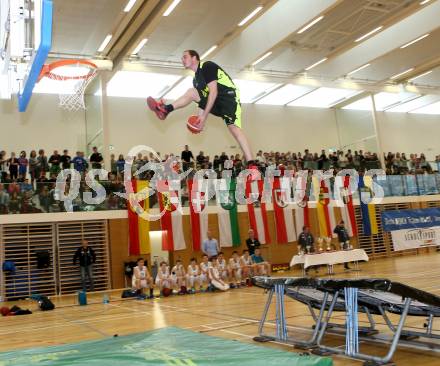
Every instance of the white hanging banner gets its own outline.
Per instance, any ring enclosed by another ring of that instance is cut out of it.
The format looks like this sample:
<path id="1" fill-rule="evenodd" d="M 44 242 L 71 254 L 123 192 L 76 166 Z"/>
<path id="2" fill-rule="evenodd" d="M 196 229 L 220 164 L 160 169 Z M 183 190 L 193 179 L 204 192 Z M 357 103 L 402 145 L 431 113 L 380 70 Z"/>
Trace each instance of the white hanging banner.
<path id="1" fill-rule="evenodd" d="M 394 250 L 396 251 L 419 248 L 433 246 L 440 246 L 440 226 L 436 226 L 428 228 L 423 228 L 405 229 L 393 231 L 391 233 L 393 244 Z"/>

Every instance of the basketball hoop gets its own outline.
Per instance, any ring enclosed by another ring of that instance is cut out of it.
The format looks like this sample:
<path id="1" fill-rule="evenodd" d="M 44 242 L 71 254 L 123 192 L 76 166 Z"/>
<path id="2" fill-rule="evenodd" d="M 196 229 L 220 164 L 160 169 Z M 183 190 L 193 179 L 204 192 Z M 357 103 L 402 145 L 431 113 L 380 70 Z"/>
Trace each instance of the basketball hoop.
<path id="1" fill-rule="evenodd" d="M 59 106 L 64 109 L 73 112 L 83 109 L 86 109 L 84 97 L 85 90 L 89 84 L 95 77 L 98 71 L 98 67 L 90 61 L 77 59 L 75 60 L 60 60 L 44 66 L 40 74 L 39 81 L 44 77 L 48 78 L 55 81 L 65 83 L 60 87 L 59 98 Z"/>

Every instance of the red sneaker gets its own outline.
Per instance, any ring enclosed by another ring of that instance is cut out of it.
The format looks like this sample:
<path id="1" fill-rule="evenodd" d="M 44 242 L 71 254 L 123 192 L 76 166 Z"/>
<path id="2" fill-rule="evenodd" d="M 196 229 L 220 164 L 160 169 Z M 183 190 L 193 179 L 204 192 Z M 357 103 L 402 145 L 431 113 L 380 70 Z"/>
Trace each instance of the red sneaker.
<path id="1" fill-rule="evenodd" d="M 165 109 L 165 105 L 163 101 L 163 100 L 156 101 L 153 97 L 148 97 L 147 100 L 147 104 L 150 110 L 151 110 L 156 113 L 157 117 L 161 120 L 163 120 L 167 117 L 168 113 L 169 112 Z"/>

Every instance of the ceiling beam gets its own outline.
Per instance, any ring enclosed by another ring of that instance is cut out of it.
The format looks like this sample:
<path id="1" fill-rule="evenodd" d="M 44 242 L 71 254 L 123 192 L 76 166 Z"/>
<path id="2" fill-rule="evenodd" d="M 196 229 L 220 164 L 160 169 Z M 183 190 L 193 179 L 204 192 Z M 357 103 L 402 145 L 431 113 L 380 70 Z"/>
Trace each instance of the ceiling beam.
<path id="1" fill-rule="evenodd" d="M 174 0 L 146 0 L 138 10 L 130 23 L 121 35 L 116 43 L 111 49 L 108 55 L 108 57 L 112 59 L 114 64 L 114 71 L 119 70 L 122 64 L 122 61 L 132 53 L 135 48 L 143 38 L 148 38 L 157 26 L 162 18 L 163 13 Z"/>
<path id="2" fill-rule="evenodd" d="M 438 14 L 440 14 L 440 0 L 428 6 L 425 6 L 415 13 L 395 24 L 390 26 L 384 30 L 338 55 L 329 57 L 328 61 L 318 66 L 313 70 L 315 75 L 323 75 L 336 78 L 347 74 L 358 67 L 382 56 L 413 40 L 415 34 L 422 34 L 427 33 L 438 27 Z"/>
<path id="3" fill-rule="evenodd" d="M 215 55 L 214 60 L 223 66 L 224 65 L 228 70 L 232 68 L 239 70 L 243 69 L 248 66 L 264 54 L 283 42 L 293 33 L 297 31 L 316 17 L 327 12 L 343 0 L 315 0 L 311 2 L 308 0 L 279 0 L 262 16 L 256 20 L 227 45 Z"/>
<path id="4" fill-rule="evenodd" d="M 440 66 L 440 56 L 439 56 L 424 63 L 415 67 L 412 71 L 407 73 L 400 78 L 394 79 L 394 82 L 399 83 L 405 82 L 413 78 L 426 72 L 434 69 Z"/>

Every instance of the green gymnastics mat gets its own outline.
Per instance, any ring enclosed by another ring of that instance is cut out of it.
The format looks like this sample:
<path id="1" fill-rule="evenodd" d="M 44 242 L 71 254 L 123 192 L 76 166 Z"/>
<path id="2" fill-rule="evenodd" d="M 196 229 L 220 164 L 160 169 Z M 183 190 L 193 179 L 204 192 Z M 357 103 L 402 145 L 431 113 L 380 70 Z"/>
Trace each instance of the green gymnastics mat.
<path id="1" fill-rule="evenodd" d="M 278 366 L 282 365 L 297 366 L 329 366 L 333 365 L 332 359 L 323 357 L 311 356 L 303 356 L 298 354 L 206 335 L 173 327 L 148 332 L 93 341 L 89 341 L 65 345 L 20 350 L 0 353 L 0 366 L 32 365 L 71 366 L 75 365 L 94 366 L 136 366 L 140 365 L 191 366 L 207 365 L 222 366 Z"/>

